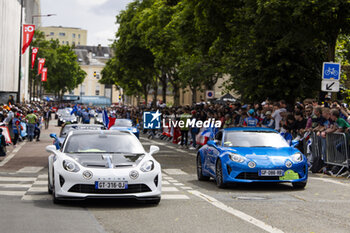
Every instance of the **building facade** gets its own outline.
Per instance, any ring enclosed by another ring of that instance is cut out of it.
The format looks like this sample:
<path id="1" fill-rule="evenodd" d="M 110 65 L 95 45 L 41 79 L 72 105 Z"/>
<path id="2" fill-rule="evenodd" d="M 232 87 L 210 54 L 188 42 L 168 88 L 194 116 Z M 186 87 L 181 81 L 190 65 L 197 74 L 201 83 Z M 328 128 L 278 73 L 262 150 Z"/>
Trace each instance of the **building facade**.
<path id="1" fill-rule="evenodd" d="M 45 35 L 47 40 L 54 39 L 54 40 L 58 39 L 61 45 L 75 45 L 73 46 L 87 45 L 87 30 L 86 30 L 79 28 L 70 27 L 54 26 L 50 26 L 48 27 L 40 27 L 39 30 L 43 32 L 44 32 Z"/>
<path id="2" fill-rule="evenodd" d="M 0 1 L 0 73 L 0 103 L 6 103 L 9 95 L 13 95 L 17 101 L 16 97 L 20 86 L 20 91 L 19 95 L 20 101 L 25 101 L 29 100 L 28 86 L 29 62 L 29 48 L 24 54 L 20 55 L 21 24 L 32 24 L 33 15 L 40 15 L 40 0 L 7 0 L 3 1 Z"/>
<path id="3" fill-rule="evenodd" d="M 120 95 L 122 91 L 118 89 L 116 85 L 108 85 L 100 84 L 99 81 L 102 77 L 101 72 L 104 67 L 106 62 L 112 57 L 112 51 L 110 47 L 105 47 L 98 45 L 100 46 L 76 46 L 74 50 L 78 57 L 78 61 L 80 66 L 87 74 L 84 80 L 84 82 L 71 92 L 66 94 L 83 97 L 87 96 L 99 98 L 103 98 L 105 97 L 111 100 L 111 103 L 121 103 Z"/>

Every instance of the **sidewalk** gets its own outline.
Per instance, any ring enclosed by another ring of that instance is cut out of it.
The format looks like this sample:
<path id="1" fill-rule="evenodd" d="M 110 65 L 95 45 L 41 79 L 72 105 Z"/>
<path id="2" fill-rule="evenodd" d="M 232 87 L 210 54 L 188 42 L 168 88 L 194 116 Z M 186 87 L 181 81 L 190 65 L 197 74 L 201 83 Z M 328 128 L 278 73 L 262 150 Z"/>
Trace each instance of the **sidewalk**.
<path id="1" fill-rule="evenodd" d="M 47 130 L 44 129 L 44 125 L 41 131 L 40 141 L 38 143 L 37 141 L 27 142 L 28 141 L 18 143 L 16 149 L 11 145 L 7 147 L 8 151 L 6 157 L 1 159 L 0 166 L 0 171 L 17 171 L 25 167 L 47 167 L 47 158 L 50 154 L 44 150 L 46 146 L 52 144 L 53 139 L 49 137 L 49 134 L 54 133 L 58 134 L 60 130 L 60 127 L 56 127 L 58 121 L 54 119 L 50 121 L 49 129 Z M 11 159 L 11 153 L 14 152 L 14 155 Z"/>

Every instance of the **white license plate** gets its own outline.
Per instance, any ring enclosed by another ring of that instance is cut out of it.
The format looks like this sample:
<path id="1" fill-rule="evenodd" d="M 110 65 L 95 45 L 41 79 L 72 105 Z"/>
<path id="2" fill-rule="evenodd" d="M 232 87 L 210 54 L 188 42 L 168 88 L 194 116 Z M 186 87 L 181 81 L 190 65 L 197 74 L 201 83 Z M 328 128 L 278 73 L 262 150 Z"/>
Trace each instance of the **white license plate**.
<path id="1" fill-rule="evenodd" d="M 283 170 L 262 170 L 259 172 L 259 176 L 283 176 L 284 174 Z"/>
<path id="2" fill-rule="evenodd" d="M 128 188 L 128 184 L 127 182 L 115 181 L 96 181 L 95 184 L 95 189 L 126 189 Z"/>

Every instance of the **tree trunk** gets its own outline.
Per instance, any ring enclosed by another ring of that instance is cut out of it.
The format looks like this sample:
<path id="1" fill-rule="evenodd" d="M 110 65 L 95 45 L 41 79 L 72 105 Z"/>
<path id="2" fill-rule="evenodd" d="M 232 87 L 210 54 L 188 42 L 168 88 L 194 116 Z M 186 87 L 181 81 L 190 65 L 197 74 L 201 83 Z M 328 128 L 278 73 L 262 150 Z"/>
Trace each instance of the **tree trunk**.
<path id="1" fill-rule="evenodd" d="M 197 91 L 196 87 L 192 88 L 191 87 L 192 97 L 192 105 L 195 105 L 197 101 Z"/>
<path id="2" fill-rule="evenodd" d="M 145 106 L 149 105 L 148 104 L 148 91 L 147 84 L 144 88 L 144 93 L 143 93 L 145 101 Z"/>
<path id="3" fill-rule="evenodd" d="M 156 77 L 153 87 L 154 90 L 153 95 L 152 107 L 156 108 L 157 106 L 158 89 L 158 77 Z"/>
<path id="4" fill-rule="evenodd" d="M 166 103 L 166 99 L 167 85 L 167 77 L 166 73 L 162 72 L 161 78 L 160 79 L 162 87 L 162 99 L 163 103 Z"/>

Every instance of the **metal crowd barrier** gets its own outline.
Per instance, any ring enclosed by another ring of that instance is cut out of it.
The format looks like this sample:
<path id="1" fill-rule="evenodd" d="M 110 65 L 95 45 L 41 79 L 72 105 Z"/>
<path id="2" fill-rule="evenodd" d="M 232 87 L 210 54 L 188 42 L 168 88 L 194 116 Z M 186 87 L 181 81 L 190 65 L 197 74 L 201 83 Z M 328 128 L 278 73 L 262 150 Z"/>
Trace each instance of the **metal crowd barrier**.
<path id="1" fill-rule="evenodd" d="M 347 138 L 345 133 L 334 133 L 330 134 L 327 134 L 326 139 L 326 157 L 324 162 L 327 164 L 331 165 L 340 166 L 341 168 L 337 174 L 335 175 L 338 176 L 342 172 L 344 168 L 348 168 L 349 170 L 349 162 L 348 145 Z"/>
<path id="2" fill-rule="evenodd" d="M 321 140 L 319 136 L 317 136 L 315 132 L 313 132 L 310 134 L 311 144 L 311 148 L 312 160 L 314 161 L 318 158 L 322 158 L 322 144 Z"/>

